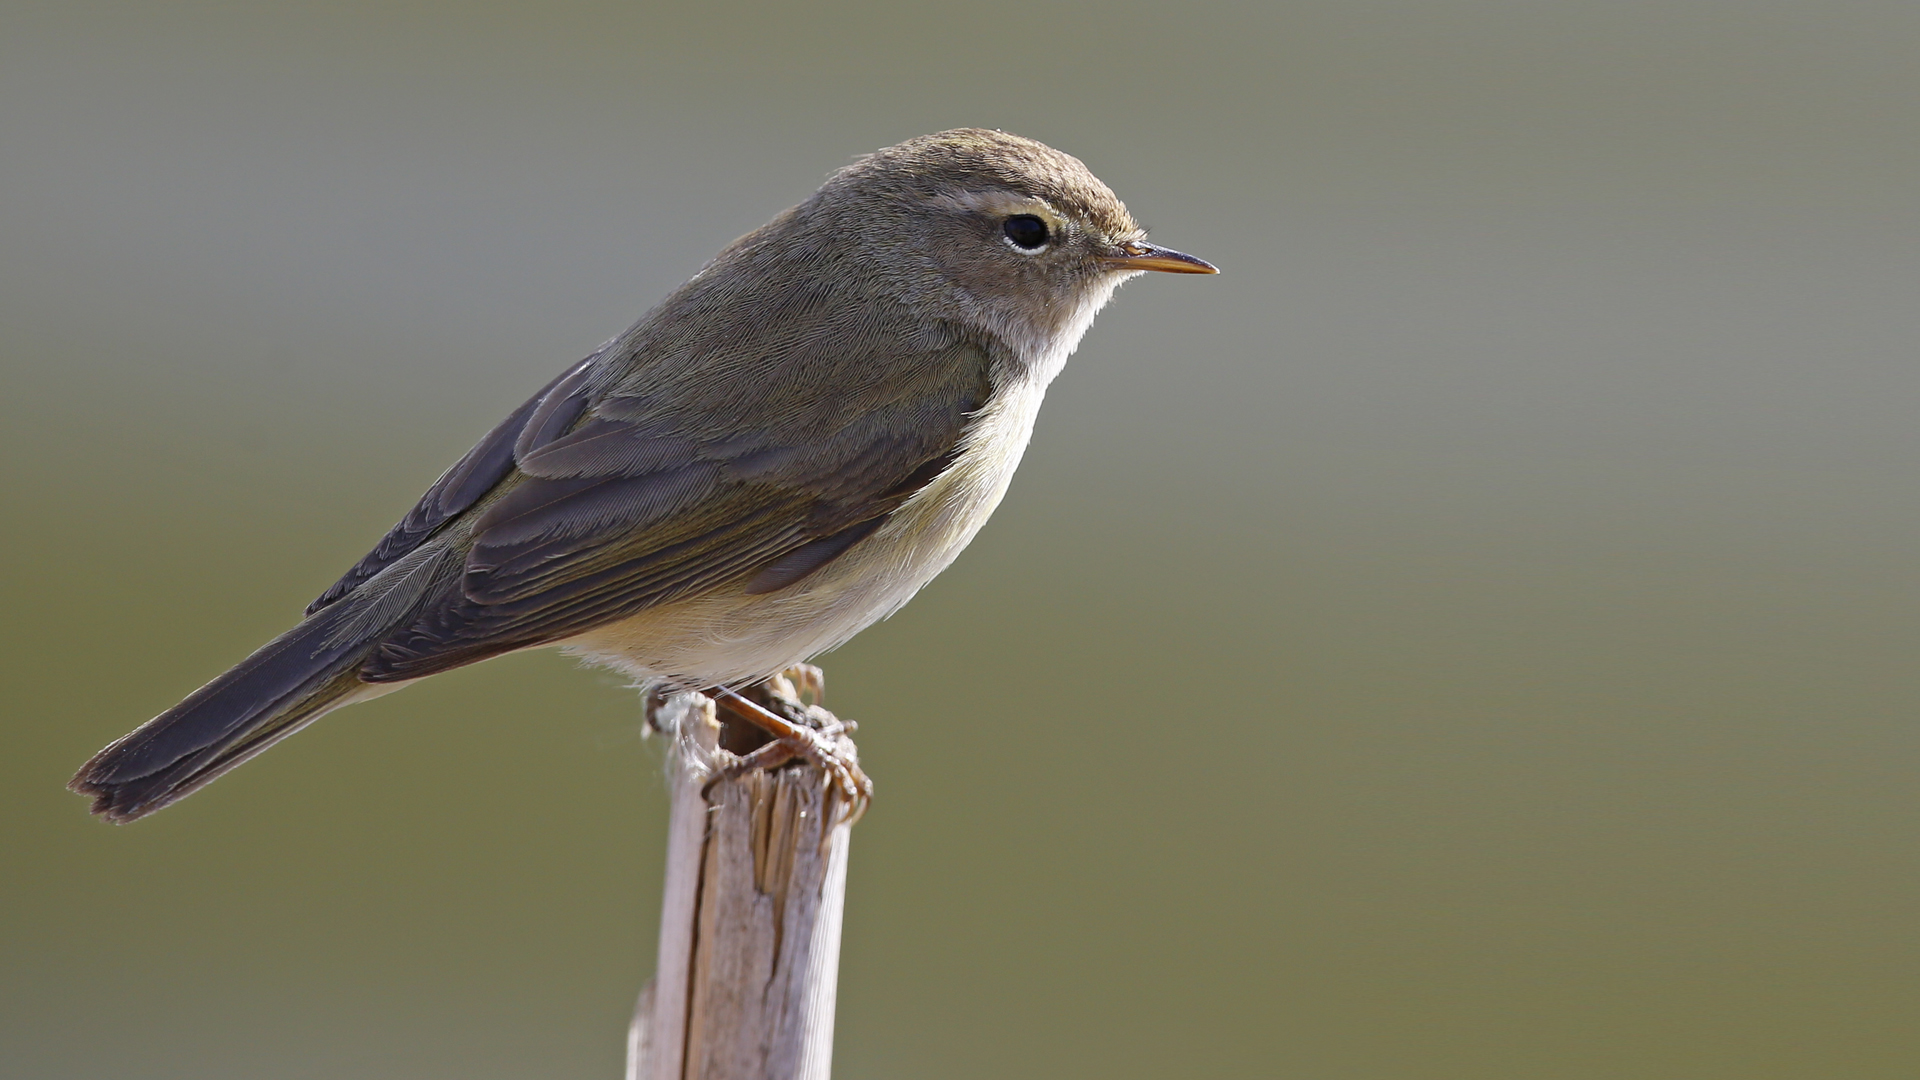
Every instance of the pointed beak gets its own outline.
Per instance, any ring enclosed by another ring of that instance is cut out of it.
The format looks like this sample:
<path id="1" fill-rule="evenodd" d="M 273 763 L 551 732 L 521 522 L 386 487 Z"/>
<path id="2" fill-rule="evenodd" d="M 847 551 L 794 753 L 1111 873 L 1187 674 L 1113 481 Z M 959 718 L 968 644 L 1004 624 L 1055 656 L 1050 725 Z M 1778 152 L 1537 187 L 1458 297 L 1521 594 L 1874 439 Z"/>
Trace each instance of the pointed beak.
<path id="1" fill-rule="evenodd" d="M 1139 241 L 1129 241 L 1119 245 L 1114 252 L 1102 261 L 1115 270 L 1203 274 L 1218 274 L 1218 268 L 1202 259 L 1173 250 Z"/>

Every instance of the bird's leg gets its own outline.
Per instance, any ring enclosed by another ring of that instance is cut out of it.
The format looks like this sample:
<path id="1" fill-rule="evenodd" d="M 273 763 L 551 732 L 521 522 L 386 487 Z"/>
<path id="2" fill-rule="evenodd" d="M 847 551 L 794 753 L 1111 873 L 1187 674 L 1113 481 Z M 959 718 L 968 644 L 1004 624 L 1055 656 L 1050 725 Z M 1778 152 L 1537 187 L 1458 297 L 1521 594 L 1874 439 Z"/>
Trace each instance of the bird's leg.
<path id="1" fill-rule="evenodd" d="M 797 757 L 821 768 L 850 803 L 852 820 L 858 820 L 871 796 L 872 784 L 858 765 L 853 744 L 840 736 L 853 728 L 822 708 L 801 702 L 795 683 L 818 695 L 822 680 L 818 669 L 803 665 L 740 692 L 718 687 L 707 691 L 718 707 L 771 736 L 772 741 L 743 753 L 739 760 L 726 770 L 727 775 L 739 775 L 759 769 L 772 769 Z"/>

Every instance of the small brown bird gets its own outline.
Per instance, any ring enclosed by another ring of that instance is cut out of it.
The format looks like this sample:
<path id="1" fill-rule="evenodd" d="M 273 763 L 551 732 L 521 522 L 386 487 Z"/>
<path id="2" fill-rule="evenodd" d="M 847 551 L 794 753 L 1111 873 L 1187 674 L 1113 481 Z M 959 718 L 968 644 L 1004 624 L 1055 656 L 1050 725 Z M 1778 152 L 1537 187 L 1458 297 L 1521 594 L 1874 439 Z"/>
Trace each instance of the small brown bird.
<path id="1" fill-rule="evenodd" d="M 650 682 L 725 696 L 831 648 L 897 609 L 956 557 L 996 508 L 1024 451 L 1045 390 L 1118 284 L 1141 272 L 1216 273 L 1206 261 L 1149 244 L 1119 199 L 1078 160 L 1034 141 L 990 130 L 960 129 L 914 139 L 855 161 L 804 202 L 732 244 L 632 328 L 553 380 L 447 471 L 374 549 L 313 603 L 300 624 L 90 760 L 71 783 L 108 820 L 129 822 L 179 799 L 335 708 L 390 692 L 416 679 L 517 650 L 553 645 Z M 770 715 L 758 719 L 801 753 L 846 772 L 821 745 Z"/>

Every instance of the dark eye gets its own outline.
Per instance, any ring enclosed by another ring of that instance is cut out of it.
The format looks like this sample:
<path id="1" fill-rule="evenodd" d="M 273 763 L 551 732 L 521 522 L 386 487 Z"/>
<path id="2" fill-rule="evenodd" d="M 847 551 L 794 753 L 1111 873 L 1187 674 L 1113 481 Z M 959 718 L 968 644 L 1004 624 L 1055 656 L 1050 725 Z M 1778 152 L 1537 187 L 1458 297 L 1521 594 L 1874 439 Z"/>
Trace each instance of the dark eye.
<path id="1" fill-rule="evenodd" d="M 1027 250 L 1035 250 L 1045 245 L 1049 239 L 1049 231 L 1045 222 L 1037 216 L 1028 214 L 1012 215 L 1004 223 L 1004 233 L 1008 240 L 1018 247 Z"/>

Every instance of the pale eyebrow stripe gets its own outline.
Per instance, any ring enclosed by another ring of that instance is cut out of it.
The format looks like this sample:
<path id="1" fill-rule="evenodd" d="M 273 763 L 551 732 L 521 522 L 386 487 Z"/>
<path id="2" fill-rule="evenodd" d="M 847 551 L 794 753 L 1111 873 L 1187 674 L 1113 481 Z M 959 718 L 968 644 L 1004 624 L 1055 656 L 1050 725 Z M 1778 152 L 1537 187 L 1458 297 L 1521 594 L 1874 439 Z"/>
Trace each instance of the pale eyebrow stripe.
<path id="1" fill-rule="evenodd" d="M 1044 199 L 1004 189 L 985 189 L 935 195 L 930 201 L 953 209 L 998 213 L 1040 212 L 1056 221 L 1064 220 L 1064 216 Z"/>

